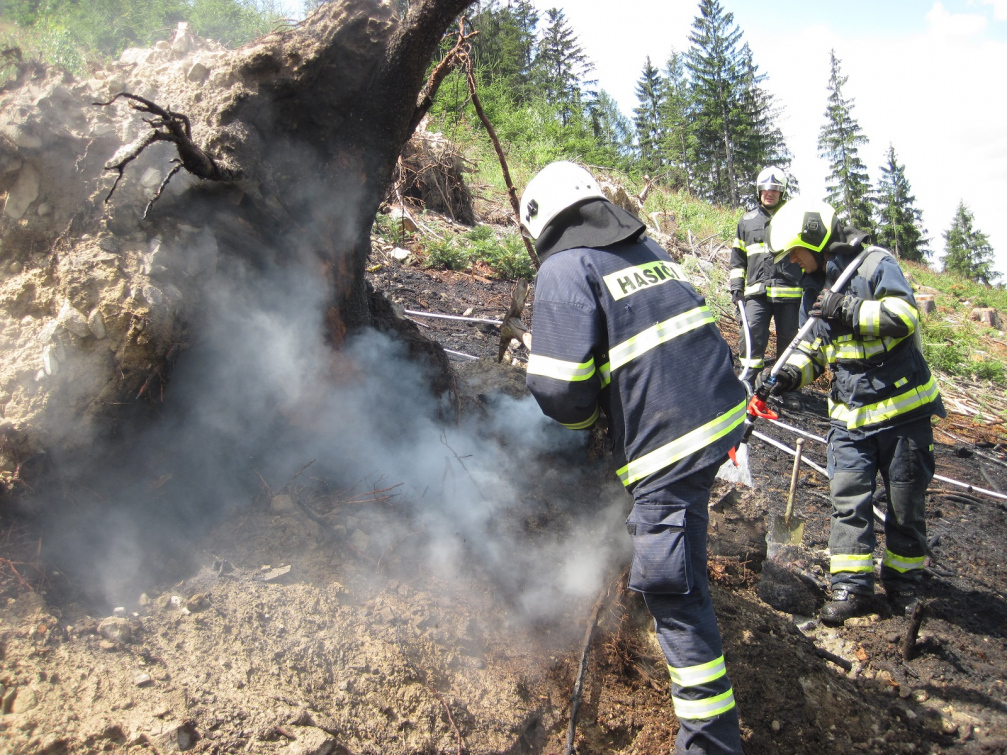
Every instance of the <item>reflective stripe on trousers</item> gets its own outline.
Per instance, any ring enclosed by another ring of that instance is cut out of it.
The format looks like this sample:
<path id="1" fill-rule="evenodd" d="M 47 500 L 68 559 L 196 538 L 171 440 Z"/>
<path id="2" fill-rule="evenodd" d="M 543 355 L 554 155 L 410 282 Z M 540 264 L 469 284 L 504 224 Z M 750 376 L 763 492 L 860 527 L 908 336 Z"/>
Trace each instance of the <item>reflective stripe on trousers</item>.
<path id="1" fill-rule="evenodd" d="M 637 501 L 633 511 L 646 508 L 647 514 L 631 515 L 629 521 L 664 521 L 672 523 L 666 535 L 677 539 L 669 559 L 677 564 L 678 578 L 671 574 L 656 575 L 655 588 L 674 592 L 649 592 L 639 578 L 636 583 L 654 619 L 659 643 L 666 657 L 672 682 L 672 700 L 680 723 L 676 753 L 735 755 L 742 753 L 739 724 L 733 689 L 725 668 L 721 638 L 710 596 L 707 574 L 707 532 L 710 489 L 720 463 L 700 470 L 667 486 L 658 493 Z M 644 527 L 638 524 L 633 527 L 635 552 L 633 571 L 638 577 L 649 572 L 640 562 L 647 561 L 648 553 L 639 552 L 656 545 L 662 535 L 656 526 Z M 659 519 L 652 513 L 663 509 L 668 513 Z"/>
<path id="2" fill-rule="evenodd" d="M 833 588 L 842 587 L 858 592 L 872 592 L 874 582 L 873 553 L 876 545 L 873 511 L 876 477 L 880 471 L 888 497 L 885 524 L 885 551 L 881 567 L 882 582 L 891 587 L 916 585 L 922 576 L 926 544 L 925 493 L 934 473 L 933 436 L 930 418 L 926 417 L 882 430 L 855 441 L 846 430 L 833 427 L 828 436 L 828 467 L 833 508 L 829 544 Z"/>

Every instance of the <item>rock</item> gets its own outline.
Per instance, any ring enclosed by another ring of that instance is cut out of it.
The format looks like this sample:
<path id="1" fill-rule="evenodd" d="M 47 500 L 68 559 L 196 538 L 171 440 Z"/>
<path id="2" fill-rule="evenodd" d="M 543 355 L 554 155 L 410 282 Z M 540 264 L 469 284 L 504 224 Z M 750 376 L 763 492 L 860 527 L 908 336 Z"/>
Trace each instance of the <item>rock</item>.
<path id="1" fill-rule="evenodd" d="M 152 743 L 160 750 L 168 752 L 182 752 L 192 749 L 200 738 L 193 722 L 188 721 L 180 723 L 169 723 L 161 733 L 151 738 Z"/>
<path id="2" fill-rule="evenodd" d="M 399 247 L 394 247 L 388 254 L 394 259 L 400 262 L 405 262 L 412 256 L 412 252 L 410 250 Z"/>
<path id="3" fill-rule="evenodd" d="M 192 46 L 193 42 L 188 22 L 179 22 L 171 45 L 171 51 L 175 56 L 180 57 L 186 54 Z"/>
<path id="4" fill-rule="evenodd" d="M 402 207 L 393 207 L 389 213 L 389 219 L 404 233 L 415 233 L 418 229 L 418 227 L 410 215 Z"/>
<path id="5" fill-rule="evenodd" d="M 16 147 L 26 149 L 40 149 L 43 143 L 41 137 L 34 133 L 33 122 L 38 110 L 23 108 L 13 108 L 5 114 L 0 122 L 0 134 L 7 137 Z"/>
<path id="6" fill-rule="evenodd" d="M 196 593 L 187 600 L 186 604 L 186 608 L 193 613 L 205 610 L 210 607 L 211 603 L 209 596 L 204 593 Z"/>
<path id="7" fill-rule="evenodd" d="M 927 296 L 919 295 L 915 297 L 916 299 L 918 308 L 921 314 L 928 314 L 936 311 L 936 304 L 932 296 Z"/>
<path id="8" fill-rule="evenodd" d="M 291 497 L 285 494 L 281 494 L 273 497 L 270 503 L 270 510 L 275 513 L 280 514 L 287 514 L 293 512 L 295 509 L 295 505 Z"/>
<path id="9" fill-rule="evenodd" d="M 40 175 L 30 163 L 25 163 L 20 170 L 16 181 L 9 191 L 4 208 L 4 215 L 13 220 L 20 220 L 31 204 L 39 196 Z"/>
<path id="10" fill-rule="evenodd" d="M 125 643 L 130 641 L 131 637 L 131 630 L 127 618 L 113 616 L 103 619 L 98 625 L 97 630 L 100 635 L 108 640 L 120 643 Z"/>
<path id="11" fill-rule="evenodd" d="M 289 573 L 292 567 L 289 565 L 270 569 L 263 575 L 263 581 L 269 582 L 277 579 Z"/>
<path id="12" fill-rule="evenodd" d="M 289 726 L 290 731 L 296 738 L 292 743 L 278 751 L 287 755 L 330 755 L 337 747 L 337 741 L 323 730 L 314 727 L 296 726 Z"/>
<path id="13" fill-rule="evenodd" d="M 31 687 L 22 687 L 16 690 L 17 694 L 10 706 L 10 712 L 15 714 L 24 713 L 35 707 L 38 703 L 38 697 L 36 691 Z"/>
<path id="14" fill-rule="evenodd" d="M 140 673 L 134 677 L 133 682 L 135 686 L 140 687 L 145 687 L 152 686 L 154 683 L 153 679 L 148 674 L 144 673 Z"/>
<path id="15" fill-rule="evenodd" d="M 82 338 L 86 337 L 92 334 L 87 319 L 80 311 L 73 307 L 67 298 L 63 304 L 57 316 L 57 323 L 75 335 Z"/>
<path id="16" fill-rule="evenodd" d="M 196 83 L 202 82 L 208 75 L 210 69 L 201 61 L 197 60 L 190 68 L 186 74 L 187 80 Z"/>
<path id="17" fill-rule="evenodd" d="M 104 339 L 106 335 L 106 330 L 103 317 L 100 311 L 96 308 L 87 316 L 87 324 L 90 331 L 95 338 L 99 340 Z"/>

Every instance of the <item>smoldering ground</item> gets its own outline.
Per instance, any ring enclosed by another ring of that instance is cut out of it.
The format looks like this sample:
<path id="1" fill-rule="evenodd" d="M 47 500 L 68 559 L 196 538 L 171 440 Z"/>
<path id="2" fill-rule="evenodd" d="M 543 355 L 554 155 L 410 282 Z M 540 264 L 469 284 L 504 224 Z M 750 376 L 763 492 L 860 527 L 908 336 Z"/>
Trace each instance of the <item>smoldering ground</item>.
<path id="1" fill-rule="evenodd" d="M 379 512 L 382 526 L 368 530 L 371 553 L 405 555 L 442 580 L 476 572 L 485 575 L 519 620 L 542 620 L 597 593 L 630 546 L 624 527 L 627 495 L 606 469 L 586 463 L 583 433 L 571 432 L 543 416 L 532 398 L 489 397 L 483 409 L 456 418 L 446 405 L 452 397 L 435 397 L 428 389 L 424 367 L 407 360 L 403 345 L 375 331 L 360 332 L 337 353 L 324 341 L 324 290 L 309 266 L 254 268 L 230 258 L 222 261 L 207 299 L 211 304 L 199 338 L 178 360 L 154 422 L 108 449 L 102 467 L 64 474 L 54 495 L 64 499 L 47 519 L 43 534 L 44 556 L 99 608 L 135 605 L 142 592 L 151 594 L 197 571 L 206 555 L 197 544 L 221 518 L 268 505 L 270 496 L 291 485 L 307 496 L 323 492 L 332 500 L 354 499 L 354 507 L 333 506 L 326 519 L 335 529 L 361 508 Z M 378 567 L 371 578 L 384 579 Z"/>

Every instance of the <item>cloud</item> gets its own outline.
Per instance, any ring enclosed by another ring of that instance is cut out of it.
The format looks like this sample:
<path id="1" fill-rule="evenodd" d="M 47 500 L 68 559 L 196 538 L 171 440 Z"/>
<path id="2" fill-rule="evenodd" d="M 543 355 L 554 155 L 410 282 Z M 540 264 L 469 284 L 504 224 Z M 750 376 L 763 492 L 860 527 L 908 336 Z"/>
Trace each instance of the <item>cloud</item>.
<path id="1" fill-rule="evenodd" d="M 1007 21 L 1007 0 L 983 0 L 984 5 L 993 7 L 994 19 L 998 21 Z"/>

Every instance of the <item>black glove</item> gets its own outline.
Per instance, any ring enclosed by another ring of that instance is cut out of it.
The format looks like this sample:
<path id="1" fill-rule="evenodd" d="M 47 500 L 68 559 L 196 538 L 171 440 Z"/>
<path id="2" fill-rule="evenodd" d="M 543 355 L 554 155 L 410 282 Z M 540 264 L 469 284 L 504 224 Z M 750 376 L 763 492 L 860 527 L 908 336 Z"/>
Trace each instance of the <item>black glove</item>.
<path id="1" fill-rule="evenodd" d="M 771 395 L 779 395 L 794 390 L 799 387 L 800 381 L 800 375 L 795 367 L 785 366 L 776 374 L 776 382 L 771 391 Z M 772 374 L 772 368 L 764 368 L 756 378 L 755 385 L 755 390 L 757 394 Z"/>
<path id="2" fill-rule="evenodd" d="M 828 289 L 824 289 L 819 295 L 809 312 L 809 316 L 830 320 L 834 319 L 845 320 L 843 311 L 846 295 Z"/>
<path id="3" fill-rule="evenodd" d="M 744 306 L 744 293 L 742 289 L 731 289 L 730 293 L 732 302 L 737 306 Z"/>

